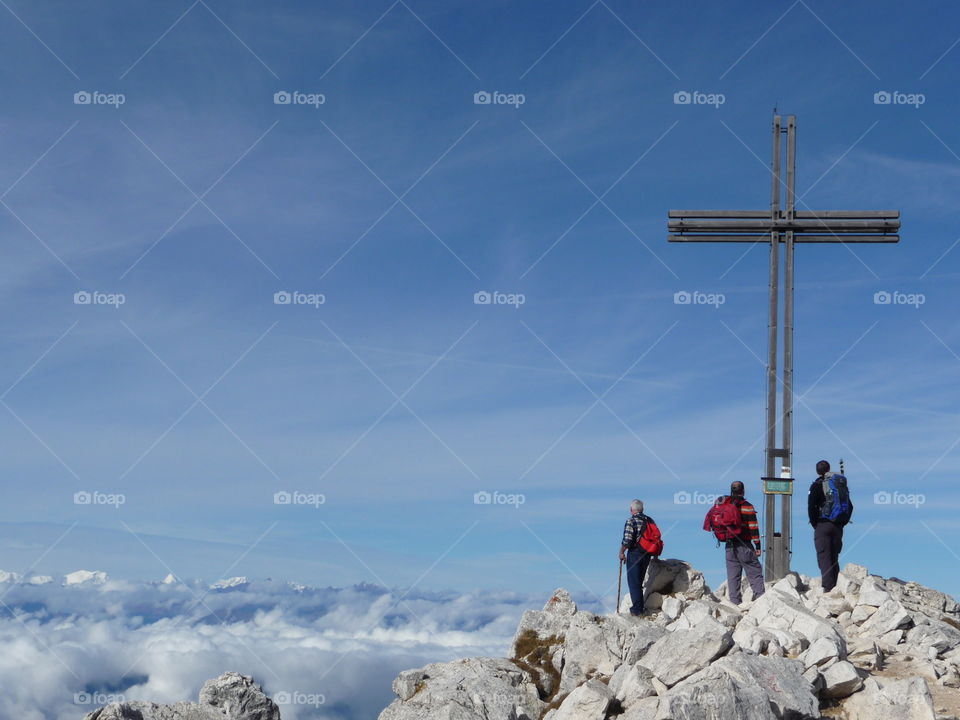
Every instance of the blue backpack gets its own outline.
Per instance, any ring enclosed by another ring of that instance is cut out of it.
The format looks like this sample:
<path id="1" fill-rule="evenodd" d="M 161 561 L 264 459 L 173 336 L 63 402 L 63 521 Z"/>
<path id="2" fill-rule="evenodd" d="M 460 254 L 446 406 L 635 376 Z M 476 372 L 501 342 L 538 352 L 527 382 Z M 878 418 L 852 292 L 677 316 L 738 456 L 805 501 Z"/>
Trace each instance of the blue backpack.
<path id="1" fill-rule="evenodd" d="M 849 522 L 852 512 L 852 506 L 846 476 L 836 473 L 831 473 L 829 477 L 823 477 L 822 483 L 825 500 L 821 507 L 820 517 L 842 525 Z"/>

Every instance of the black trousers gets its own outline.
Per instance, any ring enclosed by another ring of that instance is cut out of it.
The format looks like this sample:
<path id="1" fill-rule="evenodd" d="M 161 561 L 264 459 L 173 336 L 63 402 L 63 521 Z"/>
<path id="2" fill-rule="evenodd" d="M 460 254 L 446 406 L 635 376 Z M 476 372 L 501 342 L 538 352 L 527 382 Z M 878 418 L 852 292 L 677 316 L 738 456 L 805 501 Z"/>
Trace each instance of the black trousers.
<path id="1" fill-rule="evenodd" d="M 827 592 L 833 589 L 836 585 L 839 573 L 839 558 L 842 548 L 843 528 L 829 520 L 822 520 L 817 523 L 814 533 L 814 541 L 818 564 L 821 574 L 823 591 Z"/>

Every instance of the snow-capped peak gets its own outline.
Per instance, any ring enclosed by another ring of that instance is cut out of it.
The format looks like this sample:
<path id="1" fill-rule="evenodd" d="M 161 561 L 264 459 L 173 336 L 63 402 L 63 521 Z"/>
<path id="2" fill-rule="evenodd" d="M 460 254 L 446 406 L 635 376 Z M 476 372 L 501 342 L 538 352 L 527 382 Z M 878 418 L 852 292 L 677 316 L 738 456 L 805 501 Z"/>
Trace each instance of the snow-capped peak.
<path id="1" fill-rule="evenodd" d="M 216 582 L 211 585 L 209 589 L 219 590 L 239 587 L 248 584 L 248 579 L 242 576 L 238 576 Z"/>
<path id="2" fill-rule="evenodd" d="M 98 571 L 79 570 L 64 575 L 64 585 L 94 584 L 102 584 L 106 582 L 107 578 L 107 574 L 102 571 Z"/>

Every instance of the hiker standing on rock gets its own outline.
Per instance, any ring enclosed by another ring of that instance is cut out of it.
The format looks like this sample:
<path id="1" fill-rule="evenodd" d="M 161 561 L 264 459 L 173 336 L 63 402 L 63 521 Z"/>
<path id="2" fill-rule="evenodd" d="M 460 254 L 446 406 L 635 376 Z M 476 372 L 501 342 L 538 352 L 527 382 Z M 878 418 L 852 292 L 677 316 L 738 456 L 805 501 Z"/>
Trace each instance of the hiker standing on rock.
<path id="1" fill-rule="evenodd" d="M 822 460 L 816 464 L 817 479 L 811 484 L 808 497 L 808 514 L 810 523 L 814 529 L 814 543 L 824 592 L 828 592 L 834 588 L 837 582 L 839 571 L 839 556 L 842 549 L 843 529 L 852 517 L 853 509 L 846 478 L 842 473 L 832 472 L 828 461 Z"/>
<path id="2" fill-rule="evenodd" d="M 704 530 L 713 532 L 718 541 L 725 544 L 728 595 L 732 603 L 739 606 L 742 602 L 741 583 L 741 575 L 745 572 L 756 599 L 763 595 L 765 590 L 762 570 L 759 561 L 761 547 L 757 515 L 754 506 L 745 499 L 745 488 L 742 482 L 736 481 L 731 484 L 730 496 L 721 496 L 707 513 L 704 523 Z"/>
<path id="3" fill-rule="evenodd" d="M 643 513 L 644 505 L 640 499 L 634 499 L 630 504 L 631 515 L 625 523 L 619 555 L 620 560 L 626 563 L 628 584 L 632 603 L 630 610 L 632 616 L 642 615 L 644 611 L 644 592 L 643 588 L 644 578 L 651 558 L 661 554 L 663 547 L 660 531 L 653 519 Z"/>

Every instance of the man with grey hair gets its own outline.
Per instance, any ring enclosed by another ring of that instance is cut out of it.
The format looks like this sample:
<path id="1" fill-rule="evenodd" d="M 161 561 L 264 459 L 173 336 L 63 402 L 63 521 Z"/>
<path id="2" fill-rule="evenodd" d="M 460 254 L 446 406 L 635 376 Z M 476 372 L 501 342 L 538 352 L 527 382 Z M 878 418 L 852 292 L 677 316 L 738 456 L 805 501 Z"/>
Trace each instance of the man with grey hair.
<path id="1" fill-rule="evenodd" d="M 628 584 L 632 602 L 630 612 L 632 616 L 641 616 L 644 611 L 644 599 L 643 582 L 652 554 L 640 546 L 640 540 L 643 536 L 648 524 L 653 523 L 652 519 L 643 513 L 644 506 L 642 500 L 634 499 L 630 504 L 630 516 L 625 523 L 619 555 L 620 560 L 626 562 Z"/>

